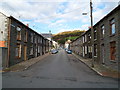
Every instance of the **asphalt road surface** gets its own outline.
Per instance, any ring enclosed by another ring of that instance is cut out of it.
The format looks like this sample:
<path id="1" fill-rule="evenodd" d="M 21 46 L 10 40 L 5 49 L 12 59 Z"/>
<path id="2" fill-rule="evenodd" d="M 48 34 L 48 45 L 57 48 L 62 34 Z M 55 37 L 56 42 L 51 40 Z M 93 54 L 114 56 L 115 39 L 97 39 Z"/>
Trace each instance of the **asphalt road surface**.
<path id="1" fill-rule="evenodd" d="M 33 65 L 27 70 L 19 72 L 10 72 L 4 73 L 2 78 L 3 80 L 3 88 L 118 88 L 118 82 L 116 79 L 99 76 L 96 72 L 92 71 L 91 69 L 81 62 L 71 54 L 67 54 L 64 50 L 60 50 L 59 53 L 55 54 L 52 54 L 44 58 L 44 59 Z"/>

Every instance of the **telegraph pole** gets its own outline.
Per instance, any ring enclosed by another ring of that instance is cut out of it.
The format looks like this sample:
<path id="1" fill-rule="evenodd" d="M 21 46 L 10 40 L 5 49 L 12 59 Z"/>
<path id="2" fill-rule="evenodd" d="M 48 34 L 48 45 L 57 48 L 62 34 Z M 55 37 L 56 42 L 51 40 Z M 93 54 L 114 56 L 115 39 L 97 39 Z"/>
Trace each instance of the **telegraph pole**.
<path id="1" fill-rule="evenodd" d="M 91 24 L 91 39 L 92 51 L 92 65 L 90 66 L 94 67 L 94 35 L 93 22 L 93 17 L 92 13 L 93 9 L 92 4 L 92 0 L 90 0 L 90 12 Z"/>

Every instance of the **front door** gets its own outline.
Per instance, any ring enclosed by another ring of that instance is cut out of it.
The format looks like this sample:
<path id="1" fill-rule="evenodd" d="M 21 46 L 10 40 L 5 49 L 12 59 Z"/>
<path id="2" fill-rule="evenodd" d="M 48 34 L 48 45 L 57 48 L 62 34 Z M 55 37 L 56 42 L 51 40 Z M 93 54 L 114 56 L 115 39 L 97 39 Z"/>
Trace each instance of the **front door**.
<path id="1" fill-rule="evenodd" d="M 36 44 L 35 56 L 36 58 L 37 56 L 37 48 L 38 48 Z"/>
<path id="2" fill-rule="evenodd" d="M 27 60 L 27 46 L 25 44 L 24 49 L 24 60 Z"/>
<path id="3" fill-rule="evenodd" d="M 104 43 L 102 46 L 102 54 L 101 52 L 102 56 L 102 61 L 103 65 L 105 63 L 105 59 L 104 55 L 105 57 L 104 53 L 105 55 Z"/>

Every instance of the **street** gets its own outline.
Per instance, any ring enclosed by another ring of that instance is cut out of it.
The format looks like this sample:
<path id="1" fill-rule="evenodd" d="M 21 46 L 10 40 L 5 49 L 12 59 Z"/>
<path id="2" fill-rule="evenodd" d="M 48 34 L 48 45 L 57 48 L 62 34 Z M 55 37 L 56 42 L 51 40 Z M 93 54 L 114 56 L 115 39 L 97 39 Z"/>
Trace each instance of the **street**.
<path id="1" fill-rule="evenodd" d="M 32 66 L 26 70 L 18 72 L 9 72 L 3 73 L 2 77 L 3 81 L 3 88 L 118 88 L 118 83 L 117 79 L 110 78 L 104 77 L 103 77 L 99 75 L 95 72 L 93 71 L 79 60 L 76 58 L 71 54 L 68 54 L 64 51 L 66 50 L 61 50 L 56 54 L 51 54 Z"/>

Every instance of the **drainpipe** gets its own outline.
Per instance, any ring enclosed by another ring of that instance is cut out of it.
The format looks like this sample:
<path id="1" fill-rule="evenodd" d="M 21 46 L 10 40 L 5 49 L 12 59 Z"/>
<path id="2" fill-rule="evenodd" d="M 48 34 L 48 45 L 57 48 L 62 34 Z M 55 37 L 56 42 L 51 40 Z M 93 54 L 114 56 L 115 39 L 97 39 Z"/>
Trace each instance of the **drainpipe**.
<path id="1" fill-rule="evenodd" d="M 8 57 L 6 65 L 6 67 L 9 67 L 10 57 L 10 37 L 11 25 L 11 20 L 12 19 L 8 18 Z"/>

